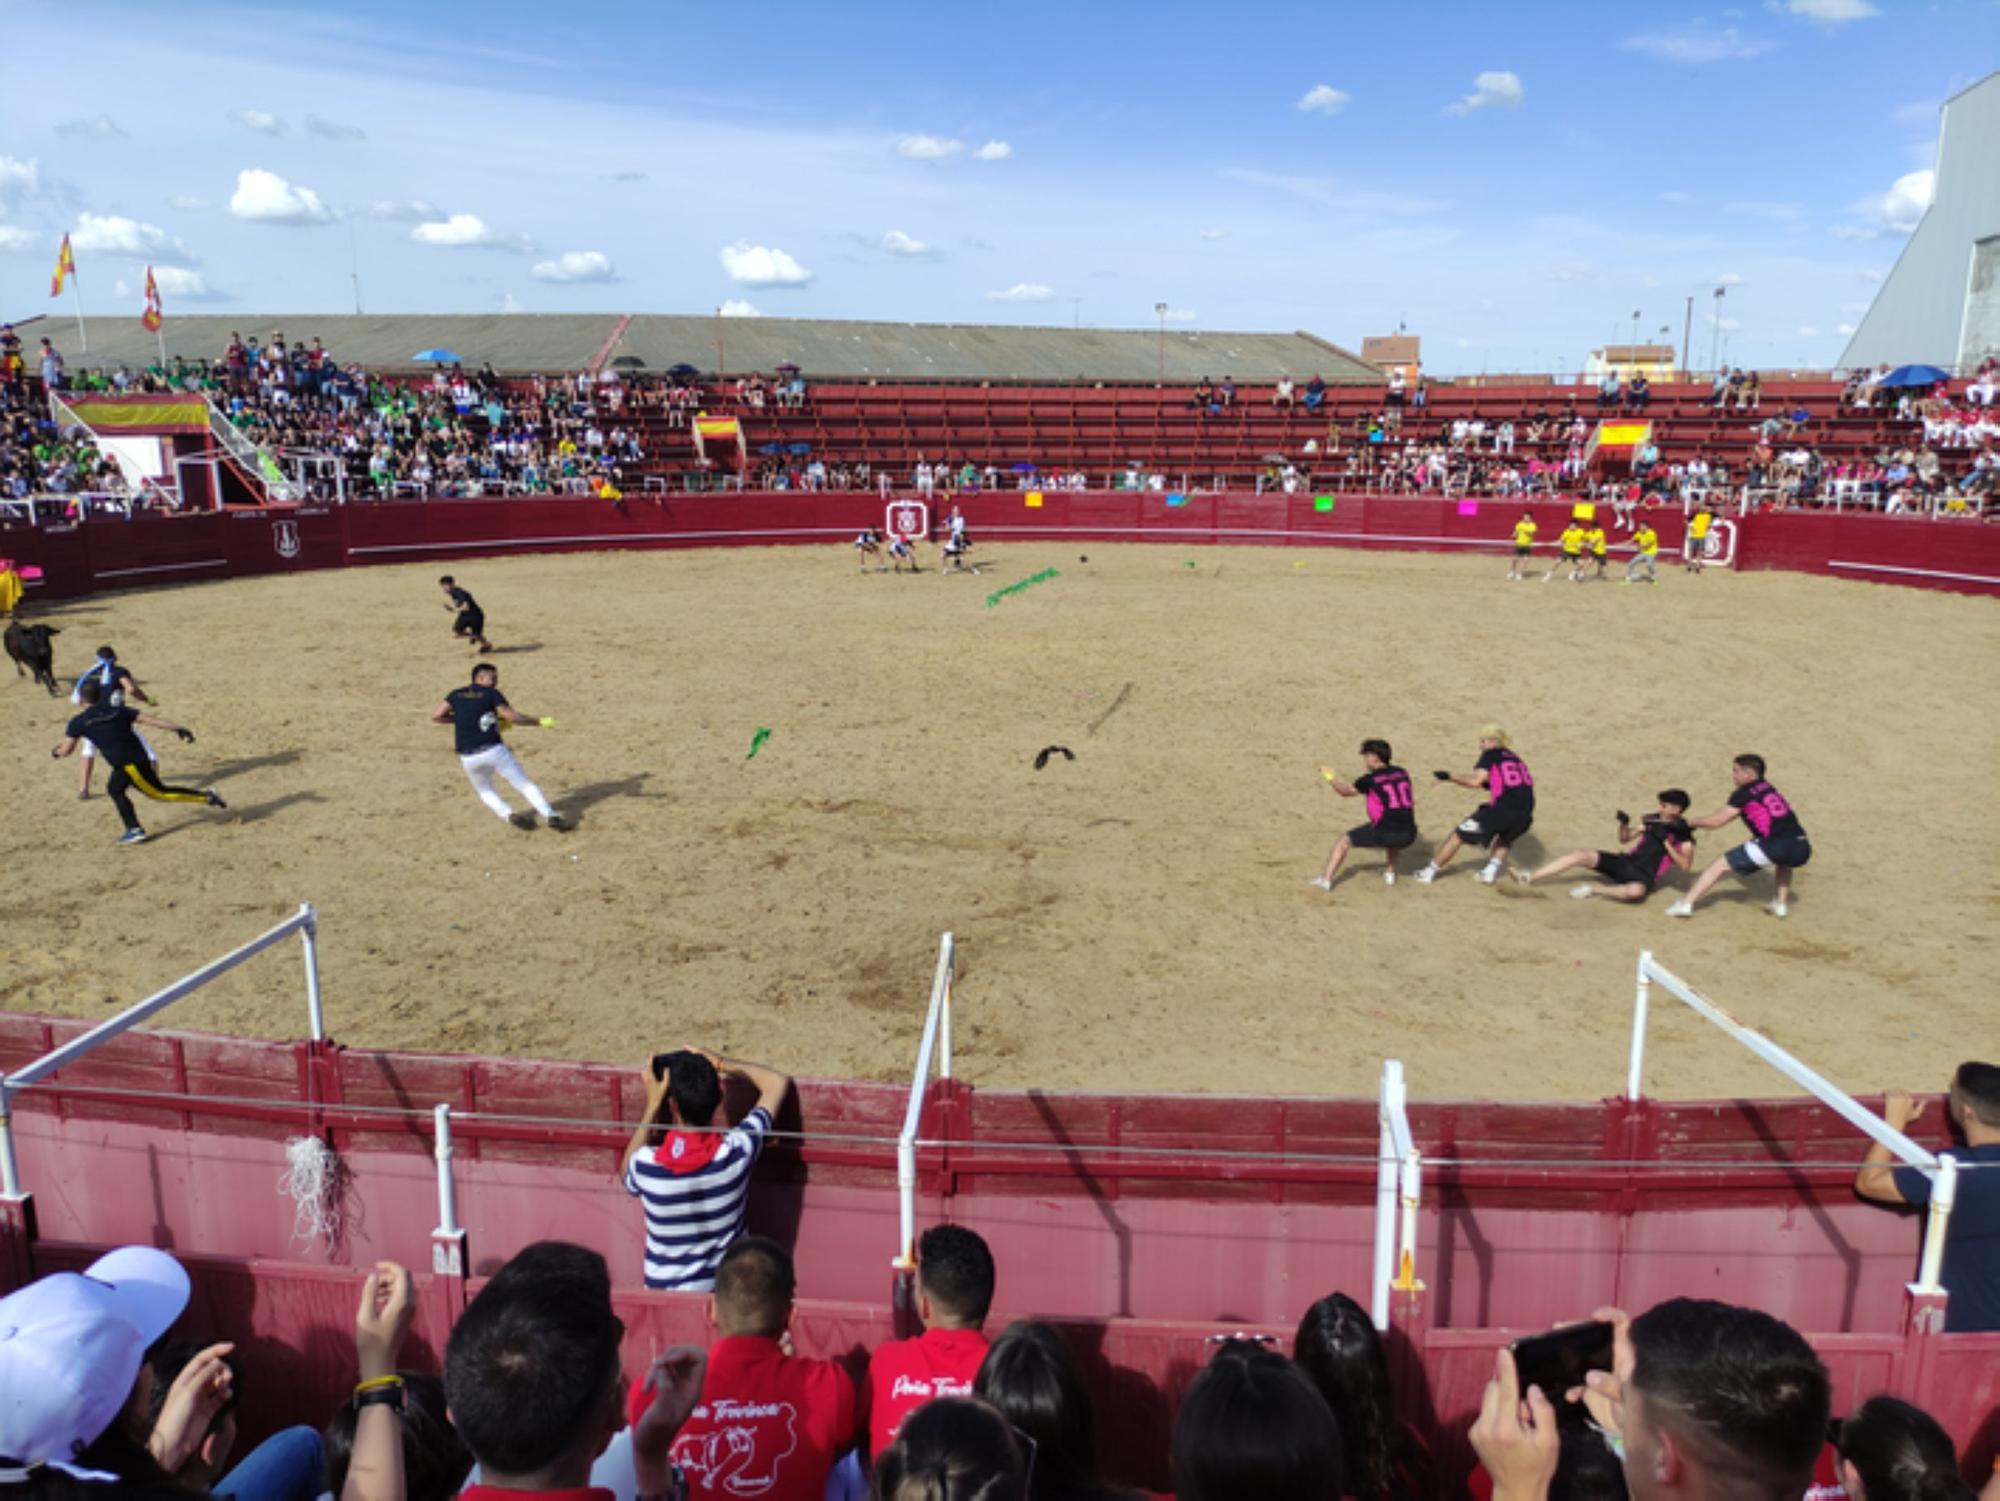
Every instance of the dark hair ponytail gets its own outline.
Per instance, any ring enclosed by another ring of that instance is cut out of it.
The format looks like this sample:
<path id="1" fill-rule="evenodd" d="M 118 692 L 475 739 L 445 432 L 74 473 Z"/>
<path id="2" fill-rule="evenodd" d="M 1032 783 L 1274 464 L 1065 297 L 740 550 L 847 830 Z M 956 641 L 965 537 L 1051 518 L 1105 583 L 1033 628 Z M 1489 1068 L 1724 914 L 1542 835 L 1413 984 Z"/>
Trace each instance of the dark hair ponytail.
<path id="1" fill-rule="evenodd" d="M 1939 1424 L 1919 1408 L 1887 1395 L 1870 1398 L 1840 1425 L 1838 1447 L 1842 1457 L 1853 1465 L 1861 1480 L 1866 1501 L 1973 1501 L 1973 1493 L 1962 1477 L 1951 1440 Z"/>
<path id="2" fill-rule="evenodd" d="M 1385 1350 L 1370 1318 L 1351 1297 L 1337 1292 L 1317 1300 L 1302 1317 L 1295 1336 L 1293 1357 L 1332 1409 L 1342 1438 L 1343 1470 L 1348 1496 L 1374 1501 L 1391 1490 L 1393 1477 L 1392 1438 L 1395 1426 Z"/>

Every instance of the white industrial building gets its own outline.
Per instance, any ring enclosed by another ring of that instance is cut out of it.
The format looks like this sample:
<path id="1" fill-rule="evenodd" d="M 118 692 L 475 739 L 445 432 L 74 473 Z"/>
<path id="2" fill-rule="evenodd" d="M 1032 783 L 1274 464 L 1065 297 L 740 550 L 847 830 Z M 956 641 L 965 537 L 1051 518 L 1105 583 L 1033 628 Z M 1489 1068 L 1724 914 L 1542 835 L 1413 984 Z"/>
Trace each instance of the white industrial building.
<path id="1" fill-rule="evenodd" d="M 1969 372 L 1988 354 L 2000 354 L 2000 72 L 1948 99 L 1944 105 L 1932 202 L 1845 350 L 1842 362 L 1847 367 L 1923 363 Z"/>

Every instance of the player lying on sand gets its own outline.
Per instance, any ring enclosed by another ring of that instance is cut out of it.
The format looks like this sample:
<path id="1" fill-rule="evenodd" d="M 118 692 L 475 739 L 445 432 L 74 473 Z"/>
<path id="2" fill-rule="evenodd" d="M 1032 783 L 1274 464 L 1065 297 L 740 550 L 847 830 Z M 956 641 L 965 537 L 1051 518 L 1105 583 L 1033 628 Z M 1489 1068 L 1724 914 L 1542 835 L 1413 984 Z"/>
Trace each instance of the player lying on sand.
<path id="1" fill-rule="evenodd" d="M 1627 903 L 1642 903 L 1672 868 L 1691 869 L 1695 841 L 1686 819 L 1689 800 L 1687 792 L 1673 787 L 1657 794 L 1658 810 L 1634 825 L 1626 811 L 1617 811 L 1619 851 L 1579 849 L 1552 860 L 1531 873 L 1515 870 L 1512 879 L 1527 886 L 1571 871 L 1590 870 L 1611 883 L 1602 887 L 1583 882 L 1572 887 L 1571 896 L 1580 899 L 1599 897 Z"/>

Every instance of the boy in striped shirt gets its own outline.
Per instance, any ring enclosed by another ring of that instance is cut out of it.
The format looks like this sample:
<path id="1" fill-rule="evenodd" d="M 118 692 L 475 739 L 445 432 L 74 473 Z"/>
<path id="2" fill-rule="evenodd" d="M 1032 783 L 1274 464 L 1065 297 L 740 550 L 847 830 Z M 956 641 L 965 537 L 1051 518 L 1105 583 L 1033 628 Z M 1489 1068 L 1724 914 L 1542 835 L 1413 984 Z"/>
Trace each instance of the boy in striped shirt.
<path id="1" fill-rule="evenodd" d="M 793 1084 L 788 1076 L 762 1065 L 725 1059 L 699 1048 L 685 1048 L 651 1058 L 644 1071 L 648 1109 L 624 1151 L 623 1180 L 627 1192 L 643 1201 L 646 1225 L 644 1280 L 649 1289 L 712 1291 L 716 1267 L 732 1242 L 743 1233 L 751 1173 Z M 757 1090 L 757 1104 L 735 1128 L 718 1119 L 723 1102 L 723 1077 L 732 1073 L 743 1077 Z"/>

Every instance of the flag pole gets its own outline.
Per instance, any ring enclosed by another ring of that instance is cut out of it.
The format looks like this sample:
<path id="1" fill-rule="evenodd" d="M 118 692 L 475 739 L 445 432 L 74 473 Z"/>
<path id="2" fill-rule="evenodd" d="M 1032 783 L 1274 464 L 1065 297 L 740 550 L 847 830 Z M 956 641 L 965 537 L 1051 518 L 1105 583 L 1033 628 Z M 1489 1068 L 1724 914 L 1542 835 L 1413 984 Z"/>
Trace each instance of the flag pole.
<path id="1" fill-rule="evenodd" d="M 72 267 L 70 274 L 71 288 L 75 302 L 75 314 L 78 325 L 79 339 L 79 354 L 87 354 L 87 338 L 80 294 L 80 278 Z"/>

